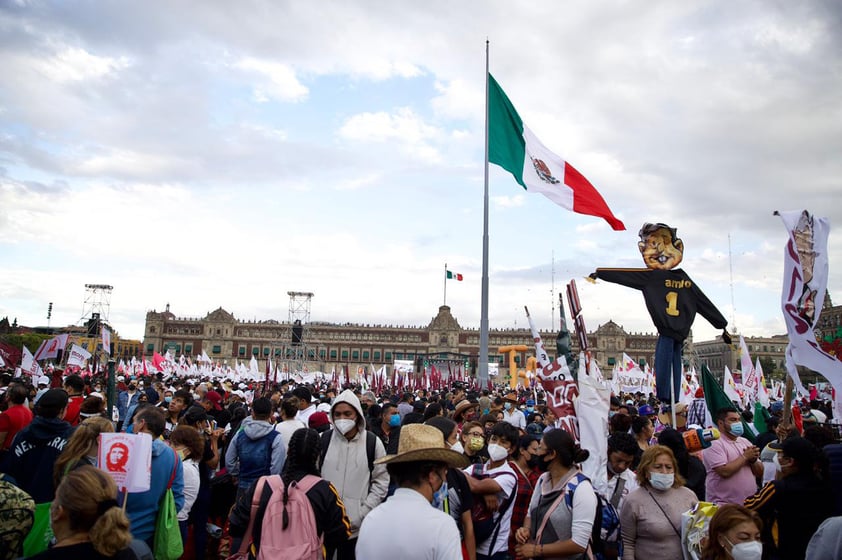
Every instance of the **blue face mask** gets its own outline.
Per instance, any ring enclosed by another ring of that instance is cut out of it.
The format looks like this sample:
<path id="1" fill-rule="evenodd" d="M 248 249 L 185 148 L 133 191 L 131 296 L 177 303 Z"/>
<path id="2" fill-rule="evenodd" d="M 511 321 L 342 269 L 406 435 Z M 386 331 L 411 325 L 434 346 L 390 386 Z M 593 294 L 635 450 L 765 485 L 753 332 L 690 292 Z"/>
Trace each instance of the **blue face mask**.
<path id="1" fill-rule="evenodd" d="M 171 396 L 165 396 L 164 398 L 164 402 L 166 403 L 170 403 L 172 401 L 173 397 Z"/>
<path id="2" fill-rule="evenodd" d="M 431 503 L 434 508 L 444 511 L 446 511 L 448 494 L 448 486 L 446 480 L 444 480 L 440 488 L 433 495 L 433 499 Z"/>
<path id="3" fill-rule="evenodd" d="M 532 413 L 534 411 L 534 407 L 529 406 L 526 408 L 527 412 Z"/>
<path id="4" fill-rule="evenodd" d="M 744 432 L 743 423 L 738 421 L 729 425 L 729 431 L 733 436 L 739 437 L 743 435 Z"/>
<path id="5" fill-rule="evenodd" d="M 512 404 L 508 402 L 504 403 L 504 408 L 505 410 L 509 410 L 512 408 Z"/>
<path id="6" fill-rule="evenodd" d="M 389 426 L 392 427 L 396 427 L 400 426 L 401 422 L 401 418 L 399 414 L 394 414 L 390 416 L 389 421 Z"/>

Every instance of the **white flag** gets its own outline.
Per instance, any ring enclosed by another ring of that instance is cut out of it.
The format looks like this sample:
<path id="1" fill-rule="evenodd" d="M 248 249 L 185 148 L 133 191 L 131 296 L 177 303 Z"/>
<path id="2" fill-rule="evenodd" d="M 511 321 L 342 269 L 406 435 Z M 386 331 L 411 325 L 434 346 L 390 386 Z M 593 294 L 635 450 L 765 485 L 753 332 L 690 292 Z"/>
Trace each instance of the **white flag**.
<path id="1" fill-rule="evenodd" d="M 769 408 L 770 404 L 770 397 L 769 392 L 766 386 L 766 383 L 761 364 L 758 358 L 755 365 L 755 376 L 757 380 L 757 399 L 763 407 Z"/>
<path id="2" fill-rule="evenodd" d="M 39 348 L 35 355 L 36 361 L 46 359 L 56 358 L 60 350 L 63 351 L 67 345 L 69 334 L 63 334 L 57 336 L 42 344 Z"/>
<path id="3" fill-rule="evenodd" d="M 739 393 L 732 375 L 728 367 L 726 365 L 723 378 L 723 388 L 726 395 L 730 400 L 738 403 L 742 403 L 742 398 Z"/>
<path id="4" fill-rule="evenodd" d="M 99 439 L 98 468 L 108 473 L 112 478 L 119 489 L 129 492 L 144 492 L 150 490 L 151 475 L 152 437 L 148 434 L 106 433 L 101 433 Z"/>
<path id="5" fill-rule="evenodd" d="M 69 356 L 66 363 L 67 366 L 76 366 L 83 368 L 87 360 L 91 358 L 92 354 L 83 348 L 74 343 L 71 348 Z"/>
<path id="6" fill-rule="evenodd" d="M 102 329 L 102 348 L 104 352 L 110 355 L 111 351 L 111 334 L 109 329 L 103 326 Z"/>
<path id="7" fill-rule="evenodd" d="M 782 308 L 789 338 L 785 362 L 787 370 L 799 393 L 810 394 L 803 386 L 795 366 L 801 365 L 821 373 L 835 387 L 837 400 L 842 398 L 842 362 L 839 357 L 824 351 L 816 340 L 814 330 L 818 324 L 826 291 L 829 265 L 828 258 L 828 240 L 830 227 L 827 218 L 816 218 L 806 211 L 779 213 L 790 236 L 785 247 L 782 299 Z"/>
<path id="8" fill-rule="evenodd" d="M 36 378 L 44 375 L 42 369 L 26 346 L 23 346 L 22 351 L 21 371 Z"/>
<path id="9" fill-rule="evenodd" d="M 754 369 L 744 337 L 740 334 L 740 358 L 742 377 L 742 382 L 746 392 L 745 397 L 748 403 L 752 405 L 757 399 L 757 384 Z"/>

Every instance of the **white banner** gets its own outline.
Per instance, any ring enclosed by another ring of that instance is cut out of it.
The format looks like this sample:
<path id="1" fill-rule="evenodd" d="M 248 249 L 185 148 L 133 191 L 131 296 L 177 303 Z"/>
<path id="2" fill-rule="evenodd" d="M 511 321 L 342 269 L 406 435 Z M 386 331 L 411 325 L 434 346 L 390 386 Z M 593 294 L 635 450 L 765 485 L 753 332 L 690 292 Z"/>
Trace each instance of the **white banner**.
<path id="1" fill-rule="evenodd" d="M 149 434 L 102 433 L 99 437 L 98 467 L 110 475 L 119 489 L 129 492 L 144 492 L 150 490 L 151 473 L 152 438 Z"/>
<path id="2" fill-rule="evenodd" d="M 103 326 L 102 329 L 102 346 L 103 352 L 110 355 L 111 351 L 111 334 L 109 329 Z"/>
<path id="3" fill-rule="evenodd" d="M 74 343 L 71 348 L 69 356 L 66 363 L 67 366 L 76 366 L 83 368 L 87 360 L 91 358 L 91 353 Z"/>
<path id="4" fill-rule="evenodd" d="M 413 373 L 415 365 L 413 360 L 402 360 L 395 359 L 393 366 L 394 372 L 402 374 Z"/>
<path id="5" fill-rule="evenodd" d="M 825 352 L 816 340 L 814 329 L 818 325 L 826 290 L 829 265 L 827 246 L 830 226 L 827 218 L 816 218 L 806 211 L 799 212 L 783 212 L 779 214 L 789 233 L 784 256 L 784 277 L 782 295 L 782 308 L 789 338 L 786 354 L 786 368 L 799 392 L 808 395 L 797 372 L 796 365 L 807 367 L 826 377 L 836 390 L 836 399 L 842 397 L 842 364 L 837 356 Z"/>
<path id="6" fill-rule="evenodd" d="M 493 363 L 488 363 L 488 373 L 489 377 L 497 377 L 499 373 L 499 363 L 495 362 Z"/>
<path id="7" fill-rule="evenodd" d="M 587 449 L 590 453 L 589 459 L 582 464 L 582 472 L 589 477 L 595 489 L 605 495 L 608 483 L 607 478 L 607 456 L 608 416 L 610 405 L 611 387 L 603 379 L 594 359 L 590 361 L 591 365 L 590 371 L 586 371 L 584 354 L 580 354 L 578 382 L 579 395 L 574 402 L 578 422 L 580 437 L 580 444 L 583 449 Z"/>

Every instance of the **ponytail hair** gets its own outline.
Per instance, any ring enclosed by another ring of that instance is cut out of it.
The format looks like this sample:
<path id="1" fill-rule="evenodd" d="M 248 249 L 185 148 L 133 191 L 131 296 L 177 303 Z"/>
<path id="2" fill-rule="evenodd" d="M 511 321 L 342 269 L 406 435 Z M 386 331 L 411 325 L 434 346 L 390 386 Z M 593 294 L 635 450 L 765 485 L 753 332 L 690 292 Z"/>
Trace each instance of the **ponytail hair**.
<path id="1" fill-rule="evenodd" d="M 88 465 L 84 465 L 68 473 L 57 489 L 53 506 L 60 506 L 67 512 L 71 530 L 75 532 L 88 532 L 93 547 L 102 555 L 111 557 L 128 546 L 132 539 L 129 520 L 117 503 L 117 488 L 110 476 L 100 470 Z"/>
<path id="2" fill-rule="evenodd" d="M 571 434 L 564 430 L 556 428 L 545 432 L 542 439 L 545 447 L 548 451 L 555 451 L 563 467 L 569 468 L 577 463 L 581 463 L 587 460 L 590 455 L 589 451 L 582 449 L 575 442 Z"/>
<path id="3" fill-rule="evenodd" d="M 53 480 L 54 488 L 58 486 L 67 472 L 77 465 L 80 460 L 84 458 L 92 443 L 96 442 L 100 434 L 114 432 L 113 424 L 107 419 L 100 417 L 90 417 L 81 422 L 72 435 L 54 464 Z"/>

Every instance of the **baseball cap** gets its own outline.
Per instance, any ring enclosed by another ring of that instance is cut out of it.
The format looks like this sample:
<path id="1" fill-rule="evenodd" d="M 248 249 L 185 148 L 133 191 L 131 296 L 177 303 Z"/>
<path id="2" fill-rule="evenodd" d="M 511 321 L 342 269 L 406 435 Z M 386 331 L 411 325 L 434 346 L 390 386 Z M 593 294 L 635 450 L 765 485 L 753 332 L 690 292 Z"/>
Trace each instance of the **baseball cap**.
<path id="1" fill-rule="evenodd" d="M 308 422 L 310 428 L 317 429 L 330 423 L 327 413 L 321 411 L 317 411 L 310 415 Z"/>
<path id="2" fill-rule="evenodd" d="M 36 411 L 41 415 L 47 417 L 55 417 L 61 410 L 67 406 L 69 399 L 67 392 L 62 389 L 48 389 L 38 400 L 36 407 Z"/>
<path id="3" fill-rule="evenodd" d="M 221 405 L 222 399 L 221 395 L 217 392 L 213 390 L 206 392 L 205 399 L 212 403 L 215 410 L 221 410 Z"/>

